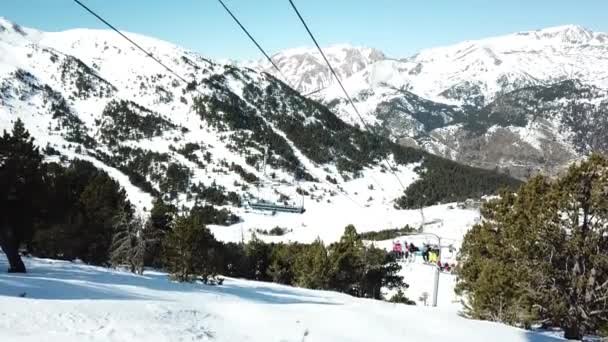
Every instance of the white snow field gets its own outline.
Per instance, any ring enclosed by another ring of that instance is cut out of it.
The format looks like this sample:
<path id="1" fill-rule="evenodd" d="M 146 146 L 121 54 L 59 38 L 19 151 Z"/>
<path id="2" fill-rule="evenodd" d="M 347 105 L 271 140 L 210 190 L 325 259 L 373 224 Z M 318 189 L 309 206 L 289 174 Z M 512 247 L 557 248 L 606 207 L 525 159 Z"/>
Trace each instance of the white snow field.
<path id="1" fill-rule="evenodd" d="M 449 309 L 402 305 L 355 298 L 337 293 L 301 289 L 267 283 L 231 279 L 227 279 L 222 286 L 208 286 L 200 284 L 181 284 L 170 281 L 165 274 L 151 271 L 142 276 L 70 262 L 25 258 L 28 274 L 14 274 L 0 273 L 0 341 L 59 341 L 63 342 L 102 341 L 298 341 L 332 342 L 341 341 L 510 341 L 557 341 L 558 338 L 526 331 L 500 324 L 464 319 Z M 6 259 L 0 254 L 0 269 L 7 269 Z"/>

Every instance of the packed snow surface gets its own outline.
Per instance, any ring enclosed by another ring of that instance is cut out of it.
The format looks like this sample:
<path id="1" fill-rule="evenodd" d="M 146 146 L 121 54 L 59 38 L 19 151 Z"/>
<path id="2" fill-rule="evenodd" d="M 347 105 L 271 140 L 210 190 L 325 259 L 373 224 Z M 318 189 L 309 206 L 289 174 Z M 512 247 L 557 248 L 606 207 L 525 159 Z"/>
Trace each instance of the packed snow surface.
<path id="1" fill-rule="evenodd" d="M 147 341 L 299 341 L 333 342 L 340 341 L 390 341 L 394 340 L 415 341 L 555 341 L 559 339 L 495 323 L 470 320 L 460 317 L 452 308 L 412 306 L 360 299 L 337 293 L 301 289 L 273 284 L 233 279 L 227 279 L 222 286 L 207 286 L 200 284 L 181 284 L 170 281 L 164 273 L 148 271 L 142 276 L 69 262 L 27 258 L 25 262 L 29 270 L 27 274 L 0 274 L 0 341 Z M 6 269 L 8 263 L 2 254 L 0 258 L 0 268 Z"/>

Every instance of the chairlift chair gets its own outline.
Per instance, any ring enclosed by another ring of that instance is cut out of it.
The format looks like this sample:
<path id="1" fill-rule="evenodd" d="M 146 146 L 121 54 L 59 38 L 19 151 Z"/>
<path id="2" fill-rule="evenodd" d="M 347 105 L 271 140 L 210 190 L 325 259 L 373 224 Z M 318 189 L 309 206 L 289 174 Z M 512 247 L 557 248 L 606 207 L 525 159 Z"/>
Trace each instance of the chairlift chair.
<path id="1" fill-rule="evenodd" d="M 296 213 L 301 214 L 305 212 L 304 205 L 304 197 L 302 194 L 302 201 L 300 206 L 295 205 L 281 204 L 272 201 L 262 197 L 260 189 L 265 185 L 269 185 L 273 190 L 276 185 L 285 185 L 285 184 L 272 180 L 268 180 L 265 170 L 268 152 L 268 146 L 265 146 L 264 158 L 261 171 L 263 175 L 263 179 L 257 182 L 257 198 L 252 201 L 248 201 L 248 204 L 251 209 L 263 212 L 271 212 L 275 215 L 277 212 Z M 287 183 L 287 185 L 293 185 L 293 183 Z"/>

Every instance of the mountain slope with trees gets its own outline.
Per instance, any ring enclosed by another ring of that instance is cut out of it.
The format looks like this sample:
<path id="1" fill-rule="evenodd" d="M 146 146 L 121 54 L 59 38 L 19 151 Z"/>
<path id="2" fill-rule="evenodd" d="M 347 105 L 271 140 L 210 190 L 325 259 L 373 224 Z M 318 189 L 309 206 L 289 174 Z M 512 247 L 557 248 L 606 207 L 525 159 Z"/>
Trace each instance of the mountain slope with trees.
<path id="1" fill-rule="evenodd" d="M 378 59 L 352 75 L 340 74 L 346 88 L 355 102 L 365 121 L 385 136 L 404 145 L 417 147 L 437 155 L 476 167 L 502 170 L 522 180 L 539 172 L 555 174 L 567 167 L 570 163 L 594 152 L 606 153 L 606 116 L 608 80 L 608 34 L 573 25 L 567 25 L 459 43 L 450 46 L 427 49 L 404 59 Z M 311 96 L 324 103 L 348 124 L 365 126 L 344 98 L 341 90 L 334 81 L 328 88 Z M 301 73 L 286 73 L 287 82 L 297 84 L 308 78 L 324 75 L 324 70 L 314 68 L 314 49 L 305 55 L 282 66 L 288 70 L 302 70 Z M 345 58 L 331 61 L 335 65 L 347 69 L 350 62 L 354 66 L 359 64 Z M 309 70 L 318 70 L 314 76 L 308 76 Z"/>
<path id="2" fill-rule="evenodd" d="M 130 35 L 189 82 L 184 83 L 110 31 L 78 30 L 46 33 L 10 24 L 0 34 L 0 43 L 5 55 L 0 68 L 0 127 L 9 130 L 17 119 L 21 119 L 46 157 L 86 160 L 101 168 L 120 183 L 137 212 L 148 212 L 158 196 L 178 207 L 217 206 L 214 224 L 231 225 L 247 214 L 242 206 L 259 198 L 258 183 L 266 194 L 264 199 L 278 203 L 296 205 L 306 196 L 308 203 L 329 203 L 337 196 L 366 196 L 348 188 L 371 173 L 408 175 L 405 187 L 417 181 L 422 184 L 407 192 L 378 189 L 382 196 L 366 195 L 367 205 L 386 206 L 391 211 L 400 197 L 407 196 L 400 207 L 413 207 L 480 196 L 517 183 L 511 178 L 466 167 L 390 141 L 346 124 L 325 106 L 303 96 L 272 76 L 249 69 L 217 64 L 193 52 L 144 36 Z M 440 189 L 424 185 L 452 175 L 472 182 L 443 184 Z M 394 160 L 395 170 L 387 170 L 385 160 Z"/>

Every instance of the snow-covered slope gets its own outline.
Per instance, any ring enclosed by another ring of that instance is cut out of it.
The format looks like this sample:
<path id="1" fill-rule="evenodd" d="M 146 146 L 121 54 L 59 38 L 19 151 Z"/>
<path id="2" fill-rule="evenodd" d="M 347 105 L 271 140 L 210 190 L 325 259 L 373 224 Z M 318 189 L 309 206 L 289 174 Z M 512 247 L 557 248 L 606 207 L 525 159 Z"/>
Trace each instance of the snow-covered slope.
<path id="1" fill-rule="evenodd" d="M 463 318 L 450 308 L 410 306 L 359 299 L 336 293 L 301 289 L 266 283 L 229 279 L 221 286 L 207 286 L 200 284 L 180 284 L 169 281 L 165 274 L 149 271 L 143 276 L 67 262 L 25 258 L 29 274 L 0 274 L 0 340 L 5 341 L 132 341 L 216 341 L 220 342 L 237 341 L 310 341 L 327 342 L 345 341 L 378 342 L 399 339 L 410 341 L 484 341 L 535 342 L 556 341 L 560 339 L 495 323 L 469 320 Z M 6 269 L 6 259 L 0 254 L 0 269 Z"/>
<path id="2" fill-rule="evenodd" d="M 271 57 L 273 61 L 281 70 L 290 85 L 304 94 L 315 92 L 332 85 L 335 81 L 329 69 L 316 48 L 296 48 L 279 52 Z M 375 62 L 386 59 L 385 55 L 380 51 L 372 48 L 351 46 L 347 44 L 328 46 L 323 51 L 335 70 L 341 78 L 346 78 L 362 70 Z M 244 64 L 249 67 L 271 73 L 281 79 L 282 75 L 278 73 L 266 59 Z"/>
<path id="3" fill-rule="evenodd" d="M 217 227 L 216 236 L 226 240 L 239 240 L 257 230 L 279 226 L 292 230 L 284 237 L 295 241 L 310 241 L 321 235 L 328 243 L 337 240 L 346 225 L 352 223 L 361 231 L 375 230 L 421 224 L 417 211 L 395 210 L 395 200 L 404 194 L 393 174 L 380 162 L 388 157 L 396 167 L 395 172 L 405 187 L 433 175 L 427 168 L 441 168 L 448 178 L 455 169 L 459 176 L 472 170 L 430 156 L 419 151 L 377 142 L 375 137 L 346 124 L 324 106 L 301 95 L 269 75 L 247 68 L 218 64 L 199 55 L 166 42 L 135 34 L 126 33 L 187 81 L 175 77 L 111 31 L 80 29 L 51 33 L 22 28 L 2 18 L 0 33 L 0 128 L 10 130 L 14 121 L 20 118 L 46 154 L 88 160 L 120 182 L 132 203 L 142 212 L 150 210 L 153 197 L 159 196 L 179 206 L 189 207 L 197 203 L 230 210 L 243 219 L 242 223 L 227 227 Z M 250 211 L 246 203 L 258 200 L 291 205 L 304 205 L 307 211 L 303 214 L 262 215 Z M 489 184 L 479 196 L 510 180 L 485 172 Z M 458 221 L 461 227 L 471 226 L 475 215 L 463 210 Z M 335 56 L 347 58 L 351 51 L 337 46 Z M 373 51 L 356 50 L 368 60 L 374 55 Z M 268 151 L 265 173 L 261 169 L 266 147 Z M 443 198 L 437 198 L 431 204 L 447 201 Z"/>

